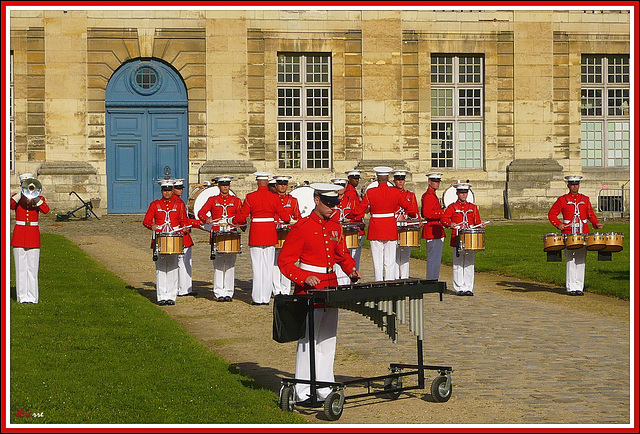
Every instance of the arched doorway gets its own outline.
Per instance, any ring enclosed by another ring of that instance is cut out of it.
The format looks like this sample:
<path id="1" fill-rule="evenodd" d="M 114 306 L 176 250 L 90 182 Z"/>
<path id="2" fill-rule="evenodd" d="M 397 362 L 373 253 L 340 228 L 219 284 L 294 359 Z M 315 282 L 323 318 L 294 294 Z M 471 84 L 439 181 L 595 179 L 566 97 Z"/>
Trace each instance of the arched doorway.
<path id="1" fill-rule="evenodd" d="M 164 178 L 168 167 L 172 178 L 188 178 L 188 149 L 187 92 L 183 81 L 178 72 L 168 65 L 154 59 L 138 59 L 123 64 L 112 76 L 107 86 L 105 99 L 106 115 L 106 160 L 108 199 L 107 207 L 108 213 L 144 213 L 152 200 L 162 196 L 156 180 Z M 184 191 L 189 191 L 187 184 Z"/>

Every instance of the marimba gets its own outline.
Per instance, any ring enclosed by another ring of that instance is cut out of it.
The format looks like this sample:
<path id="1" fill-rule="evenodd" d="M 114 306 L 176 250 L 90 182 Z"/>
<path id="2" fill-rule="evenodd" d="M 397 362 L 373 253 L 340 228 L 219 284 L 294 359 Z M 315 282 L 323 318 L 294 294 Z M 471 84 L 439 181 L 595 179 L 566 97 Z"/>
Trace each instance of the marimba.
<path id="1" fill-rule="evenodd" d="M 333 389 L 324 402 L 324 413 L 329 420 L 340 419 L 346 399 L 344 391 L 347 385 L 365 384 L 368 392 L 349 396 L 352 399 L 375 395 L 380 395 L 392 399 L 397 399 L 402 391 L 425 388 L 425 370 L 437 370 L 440 375 L 431 383 L 431 394 L 436 402 L 447 402 L 452 394 L 451 378 L 452 368 L 447 366 L 424 365 L 422 344 L 424 332 L 423 295 L 429 293 L 440 293 L 440 302 L 446 289 L 446 283 L 433 280 L 404 279 L 399 280 L 362 284 L 352 284 L 315 290 L 303 295 L 277 295 L 280 299 L 273 303 L 288 301 L 298 303 L 306 309 L 306 318 L 309 323 L 309 341 L 314 343 L 314 308 L 327 307 L 340 308 L 356 312 L 370 319 L 395 343 L 398 339 L 398 331 L 397 322 L 409 325 L 409 330 L 416 336 L 417 348 L 417 364 L 391 363 L 389 367 L 391 374 L 373 377 L 362 378 L 341 382 L 326 382 L 316 381 L 315 368 L 315 346 L 310 344 L 310 380 L 282 379 L 282 387 L 280 393 L 280 407 L 285 411 L 293 411 L 295 403 L 295 384 L 310 384 L 311 407 L 322 407 L 317 400 L 316 390 L 325 386 Z M 402 377 L 417 375 L 417 386 L 402 387 Z M 382 389 L 372 390 L 373 382 L 385 381 Z M 276 317 L 274 310 L 274 322 Z"/>

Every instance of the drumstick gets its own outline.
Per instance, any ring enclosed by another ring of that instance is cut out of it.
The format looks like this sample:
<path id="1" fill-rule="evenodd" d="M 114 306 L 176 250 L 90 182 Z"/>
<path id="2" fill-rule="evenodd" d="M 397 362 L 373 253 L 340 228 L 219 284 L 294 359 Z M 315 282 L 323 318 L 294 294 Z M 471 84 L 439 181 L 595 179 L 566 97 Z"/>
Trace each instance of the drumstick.
<path id="1" fill-rule="evenodd" d="M 476 228 L 482 225 L 482 224 L 483 223 L 472 226 L 468 227 L 471 229 Z M 484 222 L 485 225 L 491 222 L 489 221 Z"/>

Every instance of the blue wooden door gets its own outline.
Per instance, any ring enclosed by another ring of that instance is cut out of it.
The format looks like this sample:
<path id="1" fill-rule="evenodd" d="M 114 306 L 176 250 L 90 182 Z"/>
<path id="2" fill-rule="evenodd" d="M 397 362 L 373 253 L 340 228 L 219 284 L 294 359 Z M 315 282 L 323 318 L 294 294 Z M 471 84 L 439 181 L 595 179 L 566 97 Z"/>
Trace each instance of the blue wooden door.
<path id="1" fill-rule="evenodd" d="M 184 178 L 188 183 L 188 153 L 186 89 L 176 72 L 163 63 L 139 60 L 123 65 L 112 77 L 107 88 L 106 107 L 106 149 L 108 198 L 107 207 L 109 213 L 144 213 L 152 200 L 162 197 L 157 180 L 164 178 L 168 167 L 171 178 Z"/>

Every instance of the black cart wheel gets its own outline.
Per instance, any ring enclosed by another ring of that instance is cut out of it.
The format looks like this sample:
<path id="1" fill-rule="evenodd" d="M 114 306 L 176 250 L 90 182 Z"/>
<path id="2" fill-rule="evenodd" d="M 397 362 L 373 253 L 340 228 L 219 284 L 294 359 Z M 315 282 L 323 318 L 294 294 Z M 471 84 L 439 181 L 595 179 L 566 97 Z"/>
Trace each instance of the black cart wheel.
<path id="1" fill-rule="evenodd" d="M 450 377 L 443 375 L 435 378 L 431 385 L 431 394 L 433 398 L 436 402 L 445 402 L 449 400 L 451 396 L 452 392 L 452 387 Z"/>
<path id="2" fill-rule="evenodd" d="M 281 390 L 279 403 L 280 407 L 283 411 L 292 412 L 294 408 L 295 398 L 294 386 L 284 386 Z"/>
<path id="3" fill-rule="evenodd" d="M 384 390 L 388 392 L 385 396 L 389 399 L 395 400 L 399 397 L 401 392 L 397 389 L 402 389 L 402 377 L 400 376 L 390 378 L 386 378 L 384 384 Z"/>
<path id="4" fill-rule="evenodd" d="M 328 420 L 334 421 L 339 419 L 343 412 L 343 401 L 341 393 L 338 391 L 334 391 L 327 397 L 324 403 L 324 412 Z"/>

